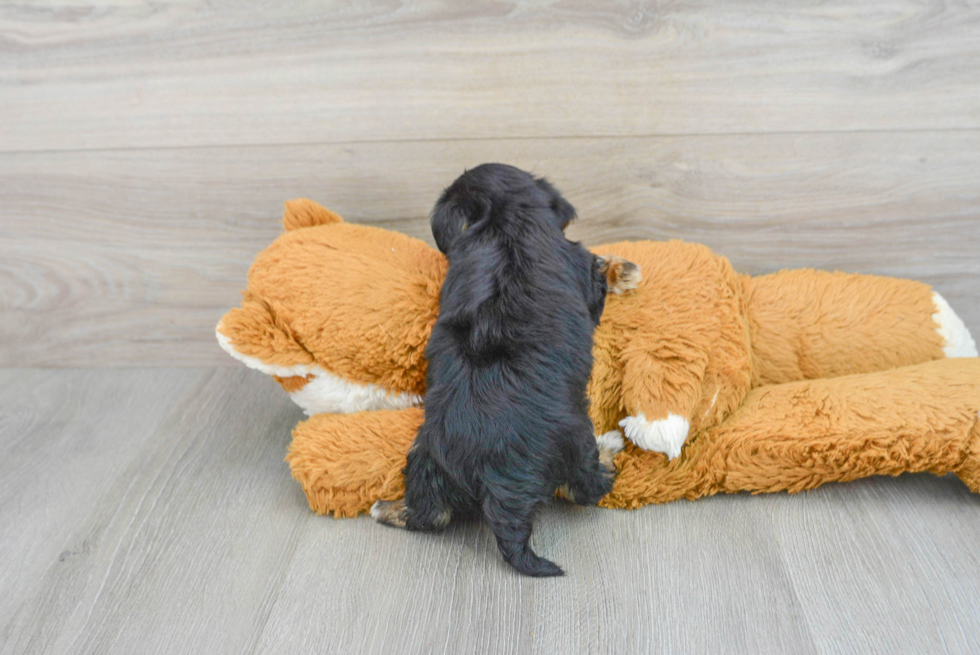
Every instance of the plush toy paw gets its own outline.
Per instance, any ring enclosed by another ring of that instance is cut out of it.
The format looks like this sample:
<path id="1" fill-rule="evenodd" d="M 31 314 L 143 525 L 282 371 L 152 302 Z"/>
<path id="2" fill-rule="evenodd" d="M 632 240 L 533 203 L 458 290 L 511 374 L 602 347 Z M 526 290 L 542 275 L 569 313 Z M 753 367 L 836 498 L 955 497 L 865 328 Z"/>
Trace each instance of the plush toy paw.
<path id="1" fill-rule="evenodd" d="M 608 286 L 608 292 L 621 295 L 624 291 L 635 289 L 642 279 L 642 274 L 639 266 L 620 257 L 597 255 L 601 261 L 600 270 L 606 277 Z"/>
<path id="2" fill-rule="evenodd" d="M 670 413 L 666 419 L 648 421 L 643 413 L 636 416 L 628 416 L 619 423 L 628 438 L 639 447 L 643 449 L 664 453 L 671 459 L 678 457 L 689 433 L 690 423 L 685 417 Z"/>

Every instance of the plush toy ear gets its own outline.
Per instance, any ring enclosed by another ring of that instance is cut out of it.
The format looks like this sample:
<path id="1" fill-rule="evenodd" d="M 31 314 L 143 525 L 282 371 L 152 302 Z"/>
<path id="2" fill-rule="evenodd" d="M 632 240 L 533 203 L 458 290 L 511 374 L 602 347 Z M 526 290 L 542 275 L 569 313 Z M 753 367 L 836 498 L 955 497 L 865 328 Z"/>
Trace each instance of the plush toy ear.
<path id="1" fill-rule="evenodd" d="M 301 198 L 286 202 L 283 218 L 284 229 L 288 231 L 299 228 L 344 222 L 340 216 L 309 199 Z"/>

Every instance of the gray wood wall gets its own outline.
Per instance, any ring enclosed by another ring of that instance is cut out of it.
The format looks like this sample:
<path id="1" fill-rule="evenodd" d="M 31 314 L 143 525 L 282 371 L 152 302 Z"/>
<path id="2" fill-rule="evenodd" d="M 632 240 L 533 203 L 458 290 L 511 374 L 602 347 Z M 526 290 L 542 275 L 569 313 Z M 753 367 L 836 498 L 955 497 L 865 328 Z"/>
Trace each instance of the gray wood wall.
<path id="1" fill-rule="evenodd" d="M 756 273 L 805 266 L 919 278 L 938 288 L 975 332 L 980 332 L 980 7 L 968 3 L 705 0 L 689 2 L 300 2 L 270 8 L 256 2 L 102 3 L 77 2 L 0 5 L 0 366 L 234 366 L 213 342 L 213 324 L 236 301 L 251 258 L 277 235 L 283 199 L 310 196 L 347 217 L 429 239 L 426 215 L 440 190 L 466 166 L 502 160 L 549 176 L 578 208 L 582 219 L 570 232 L 590 245 L 610 240 L 683 238 L 703 242 L 730 257 L 739 270 Z"/>

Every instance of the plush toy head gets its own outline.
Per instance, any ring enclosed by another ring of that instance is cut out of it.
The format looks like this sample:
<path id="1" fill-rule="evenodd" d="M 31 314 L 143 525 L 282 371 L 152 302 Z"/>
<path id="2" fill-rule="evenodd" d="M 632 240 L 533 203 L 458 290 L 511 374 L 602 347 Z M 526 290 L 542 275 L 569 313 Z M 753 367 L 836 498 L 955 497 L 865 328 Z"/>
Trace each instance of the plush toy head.
<path id="1" fill-rule="evenodd" d="M 308 414 L 406 407 L 419 404 L 424 390 L 426 366 L 424 348 L 437 315 L 440 286 L 446 270 L 445 257 L 417 239 L 373 227 L 344 223 L 340 217 L 310 201 L 299 200 L 288 203 L 284 219 L 285 232 L 257 257 L 250 270 L 242 305 L 226 314 L 217 327 L 217 338 L 227 352 L 250 366 L 274 376 Z"/>

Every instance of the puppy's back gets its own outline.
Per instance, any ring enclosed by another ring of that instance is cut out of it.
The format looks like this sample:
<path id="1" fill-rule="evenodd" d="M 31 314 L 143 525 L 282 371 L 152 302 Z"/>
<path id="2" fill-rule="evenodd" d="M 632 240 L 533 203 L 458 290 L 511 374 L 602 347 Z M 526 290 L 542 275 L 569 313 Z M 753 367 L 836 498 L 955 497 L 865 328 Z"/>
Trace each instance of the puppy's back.
<path id="1" fill-rule="evenodd" d="M 517 169 L 477 168 L 476 180 L 463 178 L 447 190 L 434 213 L 433 222 L 443 226 L 442 235 L 453 234 L 451 242 L 440 244 L 448 250 L 449 267 L 442 290 L 440 313 L 428 347 L 429 381 L 426 400 L 427 413 L 443 418 L 445 448 L 464 450 L 512 442 L 522 448 L 531 434 L 553 441 L 571 414 L 586 414 L 585 389 L 591 369 L 592 333 L 596 319 L 587 303 L 595 258 L 579 244 L 568 241 L 561 230 L 574 213 L 553 187 Z M 465 417 L 468 424 L 455 424 L 456 417 Z"/>
<path id="2" fill-rule="evenodd" d="M 481 514 L 494 532 L 504 558 L 519 571 L 533 576 L 561 575 L 561 568 L 537 555 L 528 547 L 534 511 L 582 464 L 584 452 L 595 458 L 595 446 L 585 393 L 591 366 L 592 332 L 598 318 L 589 300 L 595 258 L 578 244 L 567 241 L 562 231 L 575 212 L 550 184 L 511 167 L 491 165 L 469 171 L 444 193 L 433 214 L 433 235 L 450 262 L 441 293 L 440 312 L 425 354 L 429 360 L 425 423 L 420 430 L 406 472 L 406 498 L 428 507 L 452 506 L 456 512 Z"/>

